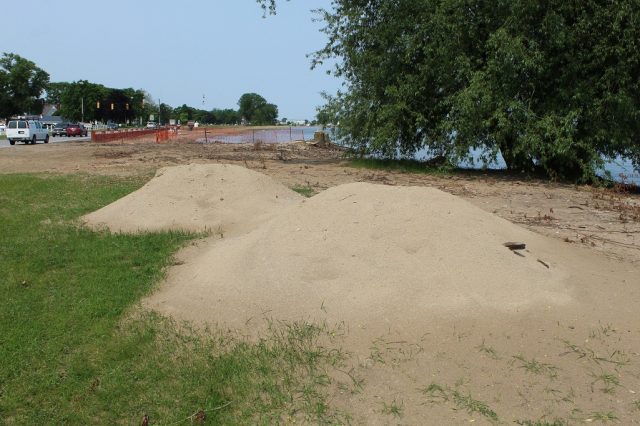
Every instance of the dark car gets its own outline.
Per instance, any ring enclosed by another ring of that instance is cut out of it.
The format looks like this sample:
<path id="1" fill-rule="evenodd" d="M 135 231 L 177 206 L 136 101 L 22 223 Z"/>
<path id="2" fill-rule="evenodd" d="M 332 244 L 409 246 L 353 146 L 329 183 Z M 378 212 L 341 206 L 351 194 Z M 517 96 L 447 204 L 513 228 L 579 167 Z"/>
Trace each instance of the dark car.
<path id="1" fill-rule="evenodd" d="M 66 129 L 68 125 L 67 123 L 58 123 L 57 125 L 56 123 L 52 129 L 52 136 L 67 136 Z"/>
<path id="2" fill-rule="evenodd" d="M 118 129 L 118 125 L 117 124 L 112 122 L 108 122 L 106 125 L 107 130 L 116 130 Z"/>
<path id="3" fill-rule="evenodd" d="M 79 124 L 69 124 L 66 129 L 66 135 L 70 137 L 71 136 L 87 136 L 88 132 L 84 126 L 85 125 Z"/>

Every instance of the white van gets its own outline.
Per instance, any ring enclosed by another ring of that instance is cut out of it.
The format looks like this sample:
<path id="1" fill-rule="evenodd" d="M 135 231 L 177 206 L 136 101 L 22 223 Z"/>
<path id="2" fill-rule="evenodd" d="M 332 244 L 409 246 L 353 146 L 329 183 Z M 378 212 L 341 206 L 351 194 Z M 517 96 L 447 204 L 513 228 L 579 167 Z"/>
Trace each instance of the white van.
<path id="1" fill-rule="evenodd" d="M 9 141 L 10 145 L 15 145 L 16 141 L 21 141 L 27 144 L 34 144 L 39 140 L 45 143 L 49 143 L 49 134 L 47 129 L 43 127 L 39 121 L 31 120 L 10 120 L 7 125 L 6 132 L 6 136 Z"/>

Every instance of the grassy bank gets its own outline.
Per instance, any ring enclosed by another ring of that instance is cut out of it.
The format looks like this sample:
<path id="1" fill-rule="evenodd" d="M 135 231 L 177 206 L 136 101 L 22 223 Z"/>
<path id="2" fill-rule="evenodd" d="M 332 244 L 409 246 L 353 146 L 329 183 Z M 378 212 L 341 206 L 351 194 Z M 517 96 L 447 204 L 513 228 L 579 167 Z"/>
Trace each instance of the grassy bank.
<path id="1" fill-rule="evenodd" d="M 439 165 L 435 165 L 420 161 L 407 159 L 395 160 L 376 159 L 366 158 L 351 158 L 350 163 L 352 167 L 357 168 L 377 170 L 392 171 L 403 173 L 436 174 L 441 175 L 448 175 L 453 174 L 458 170 L 447 164 Z"/>
<path id="2" fill-rule="evenodd" d="M 315 421 L 335 419 L 341 414 L 332 411 L 326 402 L 323 390 L 329 380 L 325 369 L 342 361 L 343 353 L 325 348 L 321 343 L 328 340 L 328 329 L 313 324 L 277 324 L 257 344 L 220 332 L 196 332 L 143 310 L 136 304 L 161 278 L 175 251 L 195 236 L 181 233 L 169 233 L 128 236 L 87 230 L 77 225 L 76 218 L 130 192 L 143 184 L 143 179 L 126 180 L 106 177 L 6 175 L 0 178 L 0 331 L 0 424 L 138 424 L 146 413 L 153 424 L 186 424 L 203 417 L 213 424 L 266 423 L 294 418 Z"/>

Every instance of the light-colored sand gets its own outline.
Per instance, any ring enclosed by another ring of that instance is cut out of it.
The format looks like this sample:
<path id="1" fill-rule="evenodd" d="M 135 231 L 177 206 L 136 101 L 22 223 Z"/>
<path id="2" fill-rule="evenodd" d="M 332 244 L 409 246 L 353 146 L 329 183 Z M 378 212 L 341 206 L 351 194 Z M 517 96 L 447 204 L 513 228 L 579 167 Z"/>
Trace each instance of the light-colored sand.
<path id="1" fill-rule="evenodd" d="M 567 272 L 550 258 L 551 251 L 544 238 L 479 209 L 459 198 L 432 188 L 394 187 L 362 183 L 355 183 L 335 187 L 286 209 L 250 233 L 217 241 L 188 256 L 185 264 L 175 269 L 161 290 L 150 299 L 150 305 L 164 312 L 191 320 L 212 322 L 242 330 L 250 319 L 257 323 L 265 317 L 290 320 L 306 319 L 344 321 L 352 327 L 367 328 L 376 334 L 390 329 L 410 329 L 435 315 L 458 316 L 489 311 L 514 312 L 532 307 L 567 304 L 572 298 L 565 282 Z M 523 257 L 516 255 L 502 245 L 508 241 L 522 241 L 528 245 Z M 550 264 L 548 268 L 537 260 Z"/>
<path id="2" fill-rule="evenodd" d="M 224 239 L 218 234 L 182 250 L 159 290 L 144 301 L 145 305 L 181 320 L 215 324 L 249 334 L 259 333 L 268 318 L 279 320 L 326 320 L 330 325 L 343 324 L 345 348 L 353 355 L 347 367 L 334 372 L 331 404 L 354 415 L 354 424 L 495 424 L 480 412 L 467 409 L 451 396 L 453 391 L 488 404 L 505 424 L 559 418 L 591 423 L 598 413 L 612 413 L 623 424 L 637 424 L 637 394 L 640 390 L 639 360 L 640 328 L 637 312 L 640 289 L 636 265 L 610 259 L 595 251 L 531 232 L 437 189 L 418 187 L 398 187 L 353 183 L 333 187 L 305 200 L 260 174 L 233 166 L 185 166 L 166 170 L 142 189 L 88 217 L 91 224 L 104 224 L 115 230 L 224 228 Z M 450 389 L 448 398 L 432 398 L 423 390 L 432 383 Z M 621 385 L 608 390 L 597 377 L 614 373 Z M 509 240 L 528 244 L 520 257 L 502 245 Z M 400 406 L 401 418 L 392 417 L 386 408 L 392 403 Z"/>
<path id="3" fill-rule="evenodd" d="M 163 168 L 157 172 L 156 176 L 141 189 L 97 211 L 82 217 L 87 224 L 94 227 L 106 227 L 115 232 L 135 232 L 169 230 L 210 231 L 218 235 L 230 236 L 245 232 L 262 223 L 277 210 L 300 201 L 302 197 L 298 194 L 264 175 L 239 166 L 216 164 L 191 164 L 180 166 Z"/>

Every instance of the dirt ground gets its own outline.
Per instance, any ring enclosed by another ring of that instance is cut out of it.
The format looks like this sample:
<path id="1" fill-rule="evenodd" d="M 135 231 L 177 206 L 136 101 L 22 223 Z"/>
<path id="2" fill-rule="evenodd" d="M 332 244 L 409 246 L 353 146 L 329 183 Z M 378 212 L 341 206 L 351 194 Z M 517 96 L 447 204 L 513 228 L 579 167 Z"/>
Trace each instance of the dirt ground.
<path id="1" fill-rule="evenodd" d="M 585 259 L 569 289 L 573 303 L 541 306 L 515 313 L 483 310 L 427 316 L 427 320 L 409 334 L 391 327 L 376 338 L 351 348 L 353 363 L 334 374 L 340 385 L 333 390 L 333 404 L 351 413 L 355 424 L 553 424 L 605 423 L 640 424 L 640 290 L 640 196 L 618 191 L 524 179 L 498 173 L 473 172 L 442 176 L 352 168 L 340 150 L 322 149 L 307 144 L 253 145 L 194 144 L 185 138 L 162 144 L 147 142 L 108 144 L 76 143 L 12 147 L 0 150 L 0 173 L 48 172 L 122 175 L 151 175 L 160 167 L 193 163 L 229 163 L 262 172 L 288 187 L 311 187 L 316 193 L 343 183 L 366 182 L 388 185 L 433 187 L 460 197 L 482 209 L 550 239 L 557 256 L 551 263 L 567 259 Z M 336 324 L 336 335 L 358 334 L 354 324 Z"/>

